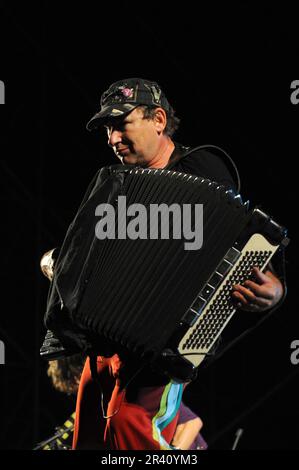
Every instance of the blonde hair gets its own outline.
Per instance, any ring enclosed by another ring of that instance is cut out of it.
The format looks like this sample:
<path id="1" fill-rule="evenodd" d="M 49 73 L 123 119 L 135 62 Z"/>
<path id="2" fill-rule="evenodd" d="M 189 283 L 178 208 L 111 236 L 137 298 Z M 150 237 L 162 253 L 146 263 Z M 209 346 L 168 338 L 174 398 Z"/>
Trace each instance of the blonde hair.
<path id="1" fill-rule="evenodd" d="M 80 379 L 82 371 L 86 358 L 83 354 L 78 354 L 56 360 L 54 360 L 49 362 L 49 366 L 47 371 L 47 375 L 51 378 L 54 388 L 59 391 L 70 395 L 72 394 L 76 394 L 78 389 Z"/>

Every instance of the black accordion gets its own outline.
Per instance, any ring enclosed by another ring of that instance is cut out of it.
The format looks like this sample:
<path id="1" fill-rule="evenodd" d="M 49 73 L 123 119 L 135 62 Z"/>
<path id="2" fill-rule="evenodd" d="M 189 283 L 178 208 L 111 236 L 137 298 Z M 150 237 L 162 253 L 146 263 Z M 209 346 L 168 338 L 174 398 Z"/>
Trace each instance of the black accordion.
<path id="1" fill-rule="evenodd" d="M 66 310 L 75 331 L 85 332 L 87 346 L 102 355 L 101 345 L 109 344 L 112 352 L 124 351 L 146 363 L 150 363 L 175 380 L 187 381 L 212 348 L 237 309 L 231 298 L 232 286 L 250 278 L 253 266 L 263 270 L 278 249 L 287 244 L 286 230 L 258 208 L 251 209 L 232 191 L 210 180 L 174 171 L 121 167 L 107 168 L 105 184 L 95 188 L 88 199 L 81 207 L 66 236 L 61 255 L 58 259 L 53 282 L 58 292 L 62 308 Z M 115 221 L 109 226 L 105 226 L 107 238 L 98 239 L 96 227 L 99 220 L 96 216 L 98 204 L 107 202 L 114 209 Z M 190 209 L 189 220 L 191 233 L 201 230 L 201 246 L 195 247 L 184 238 L 184 208 Z M 167 225 L 169 237 L 163 237 L 162 216 L 155 220 L 155 231 L 150 216 L 152 207 L 161 208 L 161 204 L 166 210 L 176 208 L 177 212 L 169 210 Z M 59 308 L 47 325 L 63 341 L 63 322 L 59 321 Z M 126 207 L 145 208 L 144 218 L 134 222 L 132 214 L 119 206 L 120 196 L 126 203 Z M 202 207 L 201 226 L 196 225 L 196 207 Z M 130 237 L 123 230 L 120 236 L 116 229 L 127 227 L 132 223 Z M 47 345 L 42 347 L 42 355 L 47 356 Z M 142 231 L 139 225 L 150 221 Z"/>

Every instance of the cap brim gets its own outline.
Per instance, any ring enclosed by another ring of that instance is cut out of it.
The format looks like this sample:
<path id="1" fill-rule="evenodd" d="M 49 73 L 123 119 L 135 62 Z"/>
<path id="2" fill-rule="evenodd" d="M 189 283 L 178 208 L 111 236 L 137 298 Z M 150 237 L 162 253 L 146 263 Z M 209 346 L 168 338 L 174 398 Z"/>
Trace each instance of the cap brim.
<path id="1" fill-rule="evenodd" d="M 112 105 L 102 109 L 102 110 L 94 115 L 90 121 L 86 124 L 86 129 L 90 131 L 95 129 L 103 125 L 105 121 L 109 118 L 116 118 L 124 115 L 129 113 L 138 106 L 138 104 L 122 103 L 116 105 Z"/>

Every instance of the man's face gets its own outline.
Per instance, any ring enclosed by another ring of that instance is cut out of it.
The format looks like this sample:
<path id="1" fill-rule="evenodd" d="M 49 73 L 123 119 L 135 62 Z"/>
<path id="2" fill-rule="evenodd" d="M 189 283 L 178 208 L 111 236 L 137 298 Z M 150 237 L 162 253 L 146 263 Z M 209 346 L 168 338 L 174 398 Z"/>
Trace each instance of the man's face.
<path id="1" fill-rule="evenodd" d="M 143 119 L 143 108 L 135 108 L 132 112 L 122 118 L 116 118 L 107 123 L 106 127 L 108 136 L 108 145 L 112 147 L 117 157 L 121 159 L 124 164 L 133 164 L 150 167 L 151 162 L 156 155 L 159 147 L 159 134 L 157 130 L 157 124 L 155 120 Z"/>

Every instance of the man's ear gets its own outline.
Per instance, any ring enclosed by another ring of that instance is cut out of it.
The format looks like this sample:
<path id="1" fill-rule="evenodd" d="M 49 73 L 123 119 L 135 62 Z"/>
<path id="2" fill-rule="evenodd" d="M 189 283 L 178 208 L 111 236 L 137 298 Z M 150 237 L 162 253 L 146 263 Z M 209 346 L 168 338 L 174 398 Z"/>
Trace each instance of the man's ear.
<path id="1" fill-rule="evenodd" d="M 159 134 L 163 132 L 166 127 L 167 121 L 167 116 L 165 110 L 162 108 L 157 108 L 155 111 L 155 118 L 154 118 L 156 129 Z"/>

